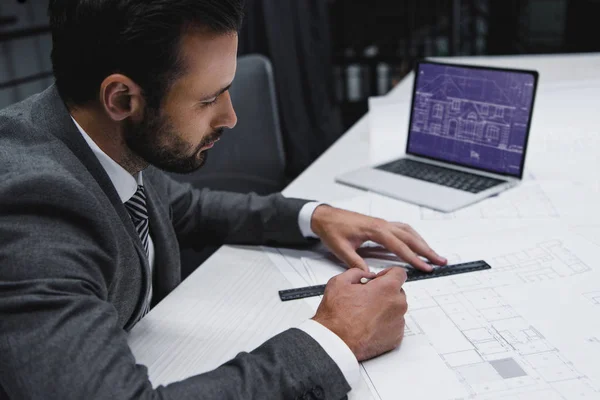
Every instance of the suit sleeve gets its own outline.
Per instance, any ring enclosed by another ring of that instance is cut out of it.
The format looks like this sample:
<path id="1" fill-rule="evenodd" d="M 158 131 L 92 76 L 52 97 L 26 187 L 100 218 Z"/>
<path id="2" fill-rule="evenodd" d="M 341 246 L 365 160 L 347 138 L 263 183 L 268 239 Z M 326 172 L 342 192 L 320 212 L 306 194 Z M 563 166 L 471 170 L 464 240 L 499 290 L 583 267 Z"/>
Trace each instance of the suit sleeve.
<path id="1" fill-rule="evenodd" d="M 42 174 L 27 175 L 21 171 L 18 177 L 4 174 L 0 191 L 0 397 L 38 399 L 80 399 L 84 398 L 121 399 L 224 399 L 312 398 L 339 399 L 348 392 L 349 387 L 336 365 L 316 342 L 301 331 L 292 329 L 273 338 L 251 353 L 244 353 L 214 371 L 154 389 L 149 380 L 146 367 L 137 364 L 126 340 L 126 332 L 119 326 L 117 309 L 107 300 L 116 262 L 116 244 L 94 197 L 75 181 Z"/>
<path id="2" fill-rule="evenodd" d="M 254 194 L 242 194 L 193 188 L 190 184 L 175 181 L 160 171 L 150 167 L 145 173 L 157 187 L 157 192 L 164 193 L 168 196 L 166 200 L 171 206 L 173 224 L 179 240 L 185 246 L 192 246 L 196 243 L 209 244 L 265 244 L 298 245 L 314 243 L 314 239 L 304 237 L 298 224 L 299 212 L 309 200 L 286 198 L 280 194 L 261 196 Z"/>

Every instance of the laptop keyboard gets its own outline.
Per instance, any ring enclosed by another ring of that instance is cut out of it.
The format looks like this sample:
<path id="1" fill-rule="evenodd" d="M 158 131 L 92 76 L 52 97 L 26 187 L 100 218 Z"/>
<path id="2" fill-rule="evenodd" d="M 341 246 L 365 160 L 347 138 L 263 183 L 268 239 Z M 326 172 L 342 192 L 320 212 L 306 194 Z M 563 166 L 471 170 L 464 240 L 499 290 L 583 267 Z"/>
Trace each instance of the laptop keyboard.
<path id="1" fill-rule="evenodd" d="M 472 193 L 478 193 L 485 190 L 506 182 L 505 181 L 464 172 L 407 159 L 402 159 L 376 167 L 377 169 L 409 177 Z"/>

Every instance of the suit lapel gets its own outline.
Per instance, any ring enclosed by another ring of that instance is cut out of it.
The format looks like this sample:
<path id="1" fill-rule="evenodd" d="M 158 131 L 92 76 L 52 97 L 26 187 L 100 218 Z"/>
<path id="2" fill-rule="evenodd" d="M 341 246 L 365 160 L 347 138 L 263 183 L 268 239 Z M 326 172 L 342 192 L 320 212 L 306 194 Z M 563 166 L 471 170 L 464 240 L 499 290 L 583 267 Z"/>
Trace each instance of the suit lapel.
<path id="1" fill-rule="evenodd" d="M 146 190 L 147 204 L 149 218 L 150 232 L 153 240 L 155 251 L 155 256 L 153 280 L 153 296 L 152 305 L 156 304 L 175 288 L 180 281 L 180 268 L 176 268 L 180 262 L 179 247 L 173 227 L 167 211 L 169 206 L 163 203 L 154 188 L 151 181 L 144 174 L 144 186 Z"/>
<path id="2" fill-rule="evenodd" d="M 57 88 L 53 85 L 40 94 L 40 126 L 47 126 L 51 133 L 65 144 L 87 169 L 103 191 L 119 216 L 132 240 L 139 258 L 142 270 L 142 293 L 147 293 L 149 279 L 148 277 L 149 265 L 144 247 L 132 221 L 115 188 L 106 172 L 73 122 L 69 113 L 58 93 Z M 136 311 L 141 313 L 140 301 Z"/>

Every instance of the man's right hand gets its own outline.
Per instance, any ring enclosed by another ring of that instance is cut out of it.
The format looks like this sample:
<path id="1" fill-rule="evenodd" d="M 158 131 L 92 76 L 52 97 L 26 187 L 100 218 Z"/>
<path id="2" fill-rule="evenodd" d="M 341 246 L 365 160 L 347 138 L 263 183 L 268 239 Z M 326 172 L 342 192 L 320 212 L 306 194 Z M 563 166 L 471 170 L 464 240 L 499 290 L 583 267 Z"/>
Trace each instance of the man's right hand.
<path id="1" fill-rule="evenodd" d="M 360 362 L 372 358 L 389 351 L 399 346 L 403 337 L 405 321 L 404 316 L 407 310 L 406 296 L 402 287 L 407 277 L 404 268 L 393 267 L 376 274 L 353 268 L 333 278 L 328 282 L 323 299 L 313 319 L 329 329 L 340 337 L 348 346 Z M 364 277 L 373 279 L 365 284 L 361 284 L 360 279 Z"/>

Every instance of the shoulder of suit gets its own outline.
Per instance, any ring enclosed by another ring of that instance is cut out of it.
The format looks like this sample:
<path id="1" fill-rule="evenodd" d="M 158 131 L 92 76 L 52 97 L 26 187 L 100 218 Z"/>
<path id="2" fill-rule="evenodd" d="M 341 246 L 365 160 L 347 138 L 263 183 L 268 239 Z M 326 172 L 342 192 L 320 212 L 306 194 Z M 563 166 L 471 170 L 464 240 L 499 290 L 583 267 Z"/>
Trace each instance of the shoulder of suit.
<path id="1" fill-rule="evenodd" d="M 59 140 L 48 131 L 47 127 L 32 114 L 32 108 L 37 96 L 33 96 L 21 102 L 0 110 L 0 176 L 16 174 L 24 177 L 39 175 L 62 177 L 74 175 L 75 169 L 67 167 L 67 160 L 77 161 L 75 155 Z"/>

